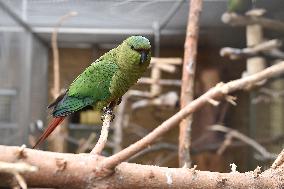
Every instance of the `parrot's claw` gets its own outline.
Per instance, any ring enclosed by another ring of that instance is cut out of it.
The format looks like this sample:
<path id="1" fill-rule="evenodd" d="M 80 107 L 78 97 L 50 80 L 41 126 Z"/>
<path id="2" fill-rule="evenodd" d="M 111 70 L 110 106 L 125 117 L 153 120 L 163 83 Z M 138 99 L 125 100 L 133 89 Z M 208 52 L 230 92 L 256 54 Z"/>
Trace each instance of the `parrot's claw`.
<path id="1" fill-rule="evenodd" d="M 117 101 L 117 105 L 118 105 L 122 102 L 122 98 L 120 97 Z"/>
<path id="2" fill-rule="evenodd" d="M 101 116 L 101 120 L 104 121 L 106 115 L 110 115 L 111 117 L 111 122 L 114 120 L 115 116 L 113 112 L 113 110 L 108 107 L 104 107 L 103 110 L 103 115 Z"/>

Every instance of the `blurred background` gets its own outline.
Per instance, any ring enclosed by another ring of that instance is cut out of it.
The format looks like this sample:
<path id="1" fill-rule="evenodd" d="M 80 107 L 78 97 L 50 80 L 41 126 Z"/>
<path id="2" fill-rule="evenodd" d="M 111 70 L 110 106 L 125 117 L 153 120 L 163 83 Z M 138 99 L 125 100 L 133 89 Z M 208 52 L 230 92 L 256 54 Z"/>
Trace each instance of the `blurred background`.
<path id="1" fill-rule="evenodd" d="M 54 61 L 59 61 L 60 90 L 64 90 L 86 67 L 104 53 L 120 44 L 127 37 L 133 35 L 142 35 L 150 39 L 152 46 L 152 53 L 155 58 L 156 65 L 161 62 L 160 66 L 151 66 L 141 81 L 126 94 L 117 110 L 115 119 L 104 154 L 108 156 L 137 141 L 179 110 L 182 61 L 190 0 L 27 0 L 0 0 L 0 145 L 32 145 L 38 136 L 42 133 L 50 118 L 47 106 L 53 99 Z M 198 165 L 198 169 L 225 172 L 230 170 L 230 164 L 234 162 L 240 171 L 254 169 L 257 165 L 268 166 L 273 158 L 283 148 L 284 134 L 284 97 L 284 86 L 283 77 L 281 76 L 249 91 L 242 91 L 232 94 L 238 98 L 236 107 L 223 100 L 217 107 L 209 104 L 194 114 L 192 129 L 192 146 L 193 164 Z M 246 26 L 236 27 L 223 23 L 221 17 L 228 10 L 228 0 L 204 0 L 200 23 L 194 97 L 196 98 L 221 81 L 226 82 L 243 77 L 251 71 L 246 62 L 250 57 L 242 57 L 236 60 L 221 56 L 220 51 L 223 47 L 242 48 L 249 47 Z M 99 135 L 101 122 L 99 112 L 86 108 L 70 117 L 42 148 L 54 151 L 83 153 L 91 151 Z M 128 161 L 132 162 L 172 167 L 178 167 L 178 126 L 154 144 Z M 246 8 L 263 8 L 267 11 L 256 16 L 280 21 L 284 19 L 284 2 L 280 0 L 257 0 Z M 260 52 L 262 66 L 266 67 L 275 63 L 283 57 L 281 43 L 283 39 L 283 28 L 277 27 L 279 29 L 263 29 L 261 35 L 264 41 L 277 38 L 277 48 L 278 56 Z M 209 129 L 216 124 L 237 130 L 260 144 L 269 153 L 266 157 L 250 145 L 236 138 L 229 139 L 228 134 Z M 230 141 L 225 150 L 219 150 L 225 140 Z M 58 51 L 58 57 L 53 55 Z M 246 14 L 240 10 L 241 15 Z"/>

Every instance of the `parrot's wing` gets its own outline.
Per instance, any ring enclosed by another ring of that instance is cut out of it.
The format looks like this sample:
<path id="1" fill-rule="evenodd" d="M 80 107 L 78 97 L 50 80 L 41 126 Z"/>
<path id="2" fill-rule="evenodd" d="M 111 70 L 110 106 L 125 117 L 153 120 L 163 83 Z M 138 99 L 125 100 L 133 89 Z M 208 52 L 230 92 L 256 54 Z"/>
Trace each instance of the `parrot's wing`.
<path id="1" fill-rule="evenodd" d="M 112 79 L 114 75 L 117 71 L 118 70 L 118 66 L 114 63 L 110 62 L 106 60 L 102 60 L 91 64 L 85 71 L 76 78 L 70 86 L 68 93 L 67 92 L 68 96 L 76 97 L 81 98 L 85 98 L 85 97 L 94 99 L 94 101 L 107 99 L 110 95 L 110 93 L 109 89 Z"/>
<path id="2" fill-rule="evenodd" d="M 95 104 L 98 101 L 104 100 L 110 97 L 111 94 L 109 90 L 110 84 L 113 76 L 116 72 L 118 70 L 118 66 L 113 63 L 102 60 L 96 62 L 91 65 L 81 74 L 76 78 L 70 86 L 67 92 L 61 100 L 55 106 L 52 114 L 56 117 L 62 116 L 66 116 L 87 106 Z"/>

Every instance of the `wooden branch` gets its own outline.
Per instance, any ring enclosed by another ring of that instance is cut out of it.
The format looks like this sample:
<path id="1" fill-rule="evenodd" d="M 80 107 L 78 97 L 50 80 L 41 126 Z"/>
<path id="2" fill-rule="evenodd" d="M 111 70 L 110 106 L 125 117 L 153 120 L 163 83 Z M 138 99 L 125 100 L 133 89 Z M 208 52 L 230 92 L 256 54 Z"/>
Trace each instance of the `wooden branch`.
<path id="1" fill-rule="evenodd" d="M 91 149 L 91 147 L 93 144 L 93 142 L 95 139 L 97 137 L 95 132 L 94 132 L 90 134 L 87 140 L 84 140 L 82 143 L 80 142 L 81 143 L 76 151 L 76 153 L 83 153 L 87 151 L 89 149 Z"/>
<path id="2" fill-rule="evenodd" d="M 182 78 L 181 95 L 181 108 L 183 108 L 194 99 L 194 82 L 196 65 L 197 47 L 198 43 L 199 27 L 199 19 L 203 1 L 201 0 L 192 0 L 189 4 L 189 11 L 187 29 L 185 42 L 184 57 Z M 191 145 L 191 126 L 193 121 L 192 116 L 188 116 L 187 118 L 182 120 L 180 124 L 179 141 L 179 167 L 191 167 L 190 147 Z"/>
<path id="3" fill-rule="evenodd" d="M 0 161 L 0 172 L 16 172 L 21 173 L 30 172 L 34 172 L 38 171 L 38 168 L 34 166 L 32 166 L 26 163 L 21 162 L 19 163 L 9 163 Z"/>
<path id="4" fill-rule="evenodd" d="M 264 54 L 264 55 L 269 54 L 267 55 L 271 54 L 270 51 L 281 46 L 282 44 L 280 40 L 275 39 L 273 40 L 266 41 L 264 42 L 259 44 L 252 47 L 249 47 L 242 49 L 227 47 L 225 47 L 220 50 L 220 55 L 224 57 L 229 57 L 229 58 L 234 60 L 239 59 L 245 57 L 245 58 L 247 57 L 258 56 Z"/>
<path id="5" fill-rule="evenodd" d="M 58 37 L 58 31 L 62 24 L 68 19 L 72 17 L 77 15 L 77 12 L 72 11 L 68 13 L 59 18 L 59 19 L 52 33 L 51 38 L 51 42 L 53 57 L 53 87 L 51 91 L 52 97 L 54 100 L 59 96 L 61 88 L 60 85 L 60 73 L 59 52 L 57 39 Z M 62 124 L 54 131 L 52 136 L 55 136 L 48 139 L 54 143 L 52 143 L 52 147 L 54 151 L 58 151 L 62 152 L 66 150 L 64 150 L 65 145 L 64 141 L 62 137 L 60 137 L 60 134 L 65 133 L 67 133 L 66 124 L 66 120 L 64 125 L 64 123 Z"/>
<path id="6" fill-rule="evenodd" d="M 152 57 L 151 60 L 151 64 L 157 64 L 155 63 L 160 64 L 166 64 L 181 65 L 182 63 L 182 59 L 180 58 L 162 58 Z"/>
<path id="7" fill-rule="evenodd" d="M 272 66 L 258 73 L 248 76 L 244 78 L 232 81 L 225 84 L 221 83 L 216 86 L 217 87 L 212 88 L 204 94 L 187 105 L 177 113 L 164 122 L 145 137 L 133 144 L 118 153 L 113 155 L 109 157 L 104 160 L 105 165 L 109 168 L 113 168 L 123 161 L 127 160 L 129 158 L 140 151 L 144 149 L 151 144 L 158 138 L 165 134 L 168 131 L 177 126 L 180 122 L 182 120 L 187 116 L 200 109 L 204 105 L 208 103 L 208 99 L 213 99 L 218 100 L 222 98 L 225 98 L 228 94 L 238 90 L 245 90 L 250 88 L 254 85 L 260 81 L 276 76 L 284 72 L 284 60 L 278 64 Z"/>
<path id="8" fill-rule="evenodd" d="M 145 108 L 143 107 L 149 106 L 170 107 L 175 107 L 179 99 L 177 92 L 171 91 L 170 92 L 163 94 L 155 98 L 149 99 L 143 99 L 135 102 L 131 104 L 131 109 L 135 111 L 136 110 L 140 108 Z"/>
<path id="9" fill-rule="evenodd" d="M 116 112 L 116 117 L 114 121 L 113 128 L 114 128 L 113 139 L 114 146 L 113 151 L 113 153 L 116 153 L 122 150 L 123 132 L 123 119 L 125 114 L 125 110 L 127 103 L 128 100 L 130 96 L 129 94 L 131 93 L 127 93 L 123 96 L 122 101 L 119 105 Z"/>
<path id="10" fill-rule="evenodd" d="M 261 17 L 251 16 L 245 16 L 239 15 L 235 13 L 224 13 L 221 18 L 222 20 L 225 24 L 229 24 L 233 26 L 243 26 L 252 25 L 256 24 L 261 26 L 264 28 L 269 29 L 280 32 L 284 32 L 284 24 L 283 22 L 270 19 Z"/>
<path id="11" fill-rule="evenodd" d="M 26 163 L 12 163 L 4 162 L 0 161 L 0 176 L 1 174 L 1 173 L 5 173 L 13 175 L 17 181 L 19 186 L 23 189 L 27 189 L 27 185 L 24 179 L 21 175 L 22 173 L 31 172 L 31 173 L 34 172 L 38 171 L 38 168 L 34 166 L 32 166 Z M 21 148 L 20 149 L 21 151 Z"/>
<path id="12" fill-rule="evenodd" d="M 145 154 L 161 150 L 164 150 L 177 151 L 177 145 L 169 143 L 164 142 L 160 142 L 160 143 L 155 144 L 143 150 L 131 157 L 127 162 L 132 161 L 140 157 L 145 155 Z"/>
<path id="13" fill-rule="evenodd" d="M 113 115 L 108 113 L 105 113 L 103 122 L 103 126 L 102 127 L 100 136 L 95 146 L 91 152 L 91 154 L 95 154 L 100 155 L 102 152 L 107 142 L 107 141 L 109 130 L 111 124 L 112 118 L 113 120 Z"/>
<path id="14" fill-rule="evenodd" d="M 283 166 L 284 160 L 284 148 L 273 163 L 271 167 L 271 168 L 275 169 L 280 166 Z"/>
<path id="15" fill-rule="evenodd" d="M 138 84 L 152 84 L 154 83 L 158 85 L 173 86 L 179 86 L 177 87 L 181 86 L 181 82 L 180 80 L 168 79 L 152 80 L 154 79 L 148 78 L 143 77 L 138 80 Z"/>
<path id="16" fill-rule="evenodd" d="M 221 125 L 214 125 L 210 127 L 209 130 L 213 131 L 217 131 L 227 133 L 231 138 L 235 138 L 238 139 L 247 144 L 256 150 L 262 156 L 261 158 L 265 160 L 269 160 L 277 158 L 275 157 L 277 156 L 267 151 L 264 147 L 254 140 L 245 135 L 241 133 L 236 130 L 226 127 L 225 127 Z M 223 151 L 225 150 L 224 148 Z"/>
<path id="17" fill-rule="evenodd" d="M 23 175 L 29 187 L 46 188 L 60 188 L 79 189 L 92 188 L 103 189 L 108 188 L 117 189 L 121 188 L 128 189 L 132 188 L 139 189 L 145 188 L 149 189 L 156 188 L 171 188 L 175 189 L 184 188 L 198 189 L 196 188 L 209 189 L 218 188 L 223 189 L 227 188 L 234 189 L 257 188 L 257 189 L 278 188 L 284 185 L 283 175 L 284 170 L 279 166 L 274 169 L 269 169 L 261 173 L 256 174 L 252 171 L 244 173 L 235 172 L 227 173 L 223 173 L 204 171 L 199 171 L 194 168 L 190 169 L 178 168 L 169 168 L 154 166 L 133 164 L 131 163 L 123 163 L 116 167 L 115 172 L 107 177 L 102 178 L 97 176 L 98 174 L 96 168 L 104 161 L 105 157 L 87 154 L 69 154 L 50 152 L 46 152 L 37 150 L 25 149 L 26 157 L 20 161 L 39 167 L 39 171 L 32 173 L 24 173 Z M 0 161 L 11 162 L 16 161 L 15 154 L 20 147 L 0 146 Z M 1 173 L 0 176 L 0 186 L 10 186 L 11 180 Z"/>
<path id="18" fill-rule="evenodd" d="M 77 15 L 77 12 L 72 11 L 68 13 L 61 17 L 55 27 L 51 37 L 52 38 L 51 41 L 53 56 L 53 63 L 54 83 L 53 85 L 52 96 L 55 100 L 60 93 L 60 71 L 59 58 L 59 54 L 57 41 L 58 31 L 61 25 L 68 19 L 72 17 Z"/>

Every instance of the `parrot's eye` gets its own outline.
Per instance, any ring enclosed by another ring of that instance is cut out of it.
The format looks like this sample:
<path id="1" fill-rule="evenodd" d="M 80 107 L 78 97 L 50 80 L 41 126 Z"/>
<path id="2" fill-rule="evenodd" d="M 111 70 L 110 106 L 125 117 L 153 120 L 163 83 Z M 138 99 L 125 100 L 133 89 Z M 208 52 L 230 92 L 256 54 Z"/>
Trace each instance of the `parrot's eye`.
<path id="1" fill-rule="evenodd" d="M 134 50 L 134 46 L 132 45 L 131 44 L 131 49 Z"/>

